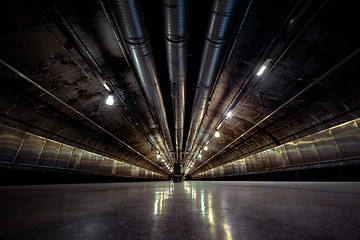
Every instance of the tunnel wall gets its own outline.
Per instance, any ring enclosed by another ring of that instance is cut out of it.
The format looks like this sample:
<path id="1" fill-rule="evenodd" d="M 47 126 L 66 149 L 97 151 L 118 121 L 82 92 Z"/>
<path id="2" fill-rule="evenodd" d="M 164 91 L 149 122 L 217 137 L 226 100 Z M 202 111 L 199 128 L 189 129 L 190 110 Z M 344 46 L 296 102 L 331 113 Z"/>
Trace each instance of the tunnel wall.
<path id="1" fill-rule="evenodd" d="M 56 170 L 57 173 L 62 172 L 73 174 L 87 173 L 87 174 L 112 177 L 123 177 L 145 179 L 166 179 L 166 177 L 158 173 L 112 158 L 74 147 L 42 137 L 15 129 L 4 125 L 0 125 L 0 166 L 7 171 L 30 169 L 32 172 L 35 169 L 42 169 L 38 174 L 43 174 L 47 169 L 52 171 Z"/>
<path id="2" fill-rule="evenodd" d="M 297 140 L 257 153 L 209 170 L 191 176 L 192 179 L 200 179 L 226 177 L 254 174 L 259 174 L 271 176 L 268 173 L 289 171 L 287 172 L 306 171 L 315 169 L 347 166 L 356 166 L 360 165 L 360 119 L 356 119 L 311 135 L 306 136 Z M 250 177 L 242 177 L 247 180 Z"/>

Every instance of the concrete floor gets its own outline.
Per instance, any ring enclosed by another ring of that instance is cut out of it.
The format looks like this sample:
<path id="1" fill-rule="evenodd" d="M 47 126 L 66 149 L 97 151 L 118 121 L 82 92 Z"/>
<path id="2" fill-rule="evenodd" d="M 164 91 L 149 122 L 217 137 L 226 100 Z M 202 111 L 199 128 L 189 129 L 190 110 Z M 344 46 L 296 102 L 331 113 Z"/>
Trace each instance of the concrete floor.
<path id="1" fill-rule="evenodd" d="M 79 184 L 71 185 L 22 186 L 8 187 L 0 187 L 0 239 L 80 239 L 84 240 L 99 239 L 360 239 L 360 183 L 345 183 L 249 182 L 187 182 L 176 184 L 169 182 L 149 182 L 144 183 Z"/>

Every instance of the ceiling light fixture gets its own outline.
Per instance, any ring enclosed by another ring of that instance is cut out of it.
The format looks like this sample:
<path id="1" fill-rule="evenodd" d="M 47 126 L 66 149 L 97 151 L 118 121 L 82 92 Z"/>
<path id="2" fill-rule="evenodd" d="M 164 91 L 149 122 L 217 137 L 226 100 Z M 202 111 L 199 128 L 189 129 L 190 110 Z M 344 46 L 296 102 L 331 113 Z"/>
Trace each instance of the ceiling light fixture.
<path id="1" fill-rule="evenodd" d="M 111 92 L 111 90 L 109 86 L 108 87 L 107 83 L 104 82 L 103 85 L 107 91 Z"/>
<path id="2" fill-rule="evenodd" d="M 165 160 L 163 159 L 160 161 L 165 162 Z"/>
<path id="3" fill-rule="evenodd" d="M 215 136 L 216 138 L 220 137 L 220 132 L 219 131 L 215 131 L 214 137 Z"/>
<path id="4" fill-rule="evenodd" d="M 265 70 L 266 68 L 267 67 L 263 65 L 257 73 L 257 76 L 261 76 Z"/>
<path id="5" fill-rule="evenodd" d="M 209 141 L 209 140 L 204 144 L 207 145 L 208 145 Z"/>
<path id="6" fill-rule="evenodd" d="M 106 100 L 106 104 L 109 105 L 113 105 L 114 103 L 114 97 L 112 95 L 108 95 L 108 96 Z"/>
<path id="7" fill-rule="evenodd" d="M 157 154 L 157 159 L 160 159 L 161 157 L 161 155 L 159 154 Z"/>
<path id="8" fill-rule="evenodd" d="M 207 145 L 206 147 L 205 145 L 204 150 L 207 151 L 208 149 Z"/>
<path id="9" fill-rule="evenodd" d="M 266 59 L 265 61 L 258 72 L 257 73 L 256 75 L 259 76 L 261 76 L 267 67 L 271 60 L 271 58 Z"/>
<path id="10" fill-rule="evenodd" d="M 227 111 L 226 117 L 229 118 L 232 116 L 232 112 L 230 110 L 228 113 Z"/>
<path id="11" fill-rule="evenodd" d="M 199 160 L 200 158 L 201 160 L 202 155 L 200 152 L 198 155 Z"/>
<path id="12" fill-rule="evenodd" d="M 219 130 L 217 129 L 221 129 L 219 128 L 223 125 L 222 124 L 221 122 L 217 127 L 216 129 Z M 226 117 L 226 119 L 227 119 L 227 118 Z"/>

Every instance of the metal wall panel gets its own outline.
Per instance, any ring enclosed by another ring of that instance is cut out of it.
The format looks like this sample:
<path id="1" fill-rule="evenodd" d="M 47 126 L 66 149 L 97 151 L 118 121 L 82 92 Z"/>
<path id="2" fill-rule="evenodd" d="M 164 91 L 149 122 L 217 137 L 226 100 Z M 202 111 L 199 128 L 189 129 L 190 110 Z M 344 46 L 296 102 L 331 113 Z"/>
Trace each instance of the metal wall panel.
<path id="1" fill-rule="evenodd" d="M 13 162 L 18 152 L 18 150 L 23 141 L 25 134 L 24 132 L 16 131 L 12 129 L 11 130 L 13 131 L 9 131 L 9 128 L 4 126 L 0 126 L 0 161 L 3 162 Z"/>
<path id="2" fill-rule="evenodd" d="M 262 170 L 267 170 L 271 168 L 270 161 L 270 156 L 268 154 L 269 151 L 264 151 L 260 153 L 261 155 L 261 157 L 264 169 Z"/>
<path id="3" fill-rule="evenodd" d="M 306 136 L 297 141 L 297 145 L 302 159 L 304 163 L 306 163 L 319 162 L 320 160 L 318 156 L 317 152 L 315 148 L 314 142 L 312 140 L 311 136 Z"/>
<path id="4" fill-rule="evenodd" d="M 101 166 L 101 170 L 102 172 L 111 173 L 110 163 L 109 162 L 109 158 L 105 157 L 103 157 L 102 161 L 100 161 Z"/>
<path id="5" fill-rule="evenodd" d="M 270 149 L 266 151 L 268 156 L 269 167 L 268 167 L 269 169 L 278 167 L 280 165 L 277 162 L 275 148 L 271 149 Z"/>
<path id="6" fill-rule="evenodd" d="M 245 160 L 246 164 L 247 172 L 252 172 L 253 171 L 251 163 L 251 159 L 248 157 L 246 157 Z"/>
<path id="7" fill-rule="evenodd" d="M 285 144 L 284 143 L 285 150 L 286 148 L 286 153 L 288 157 L 291 166 L 292 165 L 298 165 L 303 163 L 299 150 L 296 143 L 292 142 L 290 142 Z"/>
<path id="8" fill-rule="evenodd" d="M 337 160 L 342 158 L 340 153 L 331 134 L 330 135 L 330 131 L 326 130 L 312 135 L 312 141 L 313 141 L 320 160 L 320 161 L 324 161 Z"/>
<path id="9" fill-rule="evenodd" d="M 89 170 L 92 171 L 96 171 L 98 162 L 97 163 L 98 155 L 93 153 L 92 152 L 90 159 Z"/>
<path id="10" fill-rule="evenodd" d="M 288 156 L 286 152 L 286 149 L 284 145 L 282 145 L 277 147 L 276 146 L 275 150 L 277 162 L 277 166 L 274 167 L 277 168 L 286 167 L 290 166 L 290 162 L 288 158 Z"/>
<path id="11" fill-rule="evenodd" d="M 167 177 L 139 167 L 133 167 L 134 172 L 131 172 L 131 165 L 126 163 L 87 151 L 80 149 L 48 139 L 11 128 L 0 124 L 0 162 L 6 163 L 10 165 L 15 163 L 36 166 L 45 166 L 50 168 L 55 167 L 59 168 L 76 169 L 82 171 L 89 171 L 100 172 L 108 174 L 115 174 L 118 176 L 131 176 L 131 173 L 135 174 L 140 171 L 143 176 L 141 177 L 146 177 L 160 179 L 164 179 Z"/>
<path id="12" fill-rule="evenodd" d="M 106 172 L 107 168 L 106 164 L 105 159 L 103 156 L 99 155 L 97 155 L 97 160 L 95 170 L 96 168 L 96 171 L 102 172 Z"/>
<path id="13" fill-rule="evenodd" d="M 256 171 L 263 171 L 264 169 L 262 158 L 262 157 L 261 153 L 257 153 L 253 156 L 255 156 L 254 163 L 256 163 L 257 168 Z"/>
<path id="14" fill-rule="evenodd" d="M 255 155 L 252 155 L 248 157 L 250 160 L 252 171 L 253 172 L 259 171 L 258 170 L 258 169 L 256 157 Z"/>
<path id="15" fill-rule="evenodd" d="M 20 163 L 31 164 L 35 165 L 36 164 L 38 160 L 44 144 L 46 140 L 32 135 L 30 134 L 26 134 L 23 143 L 20 148 L 20 150 L 15 160 L 15 162 Z"/>
<path id="16" fill-rule="evenodd" d="M 119 162 L 118 163 L 118 164 L 116 172 L 122 175 L 129 176 L 131 176 L 131 169 L 130 164 Z"/>
<path id="17" fill-rule="evenodd" d="M 233 172 L 234 174 L 238 174 L 241 173 L 240 165 L 239 161 L 237 161 L 233 163 L 232 166 Z"/>
<path id="18" fill-rule="evenodd" d="M 70 158 L 74 148 L 71 147 L 67 145 L 63 144 L 61 144 L 61 147 L 58 155 L 56 159 L 55 166 L 61 168 L 67 168 Z"/>
<path id="19" fill-rule="evenodd" d="M 131 171 L 131 176 L 136 177 L 139 175 L 139 167 L 135 166 L 132 166 L 130 167 Z"/>
<path id="20" fill-rule="evenodd" d="M 74 151 L 72 153 L 68 166 L 68 168 L 73 169 L 78 169 L 80 166 L 81 160 L 84 153 L 84 151 L 80 149 L 74 149 Z"/>
<path id="21" fill-rule="evenodd" d="M 240 165 L 241 173 L 243 173 L 243 174 L 247 172 L 248 172 L 246 162 L 245 160 L 240 160 Z"/>
<path id="22" fill-rule="evenodd" d="M 89 168 L 90 163 L 91 153 L 87 151 L 84 151 L 83 155 L 82 156 L 80 166 L 79 168 L 83 170 L 88 170 Z"/>
<path id="23" fill-rule="evenodd" d="M 192 177 L 199 179 L 202 178 L 212 177 L 212 175 L 219 176 L 223 176 L 241 173 L 242 174 L 261 171 L 265 170 L 269 167 L 273 169 L 295 166 L 306 164 L 314 164 L 319 167 L 324 165 L 323 161 L 338 161 L 351 160 L 355 158 L 360 158 L 360 119 L 357 119 L 337 126 L 302 138 L 298 140 L 281 145 L 271 149 L 266 150 L 230 163 L 223 165 L 226 170 L 225 172 L 221 170 L 221 166 L 217 167 L 198 174 Z M 335 164 L 333 163 L 325 163 L 328 164 Z"/>
<path id="24" fill-rule="evenodd" d="M 145 176 L 145 169 L 139 168 L 139 172 L 138 176 L 142 178 L 145 178 L 146 174 Z"/>
<path id="25" fill-rule="evenodd" d="M 53 166 L 55 162 L 55 160 L 58 154 L 61 145 L 58 143 L 50 140 L 46 140 L 45 144 L 41 153 L 40 157 L 38 161 L 38 165 L 45 166 Z"/>
<path id="26" fill-rule="evenodd" d="M 117 162 L 112 160 L 112 168 L 111 172 L 112 174 L 116 174 L 117 172 L 116 173 L 117 167 Z"/>
<path id="27" fill-rule="evenodd" d="M 338 127 L 329 130 L 334 139 L 343 158 L 351 158 L 356 157 L 360 155 L 360 147 L 359 149 L 360 141 L 360 133 L 359 129 L 354 120 L 354 122 L 348 124 L 344 124 Z"/>

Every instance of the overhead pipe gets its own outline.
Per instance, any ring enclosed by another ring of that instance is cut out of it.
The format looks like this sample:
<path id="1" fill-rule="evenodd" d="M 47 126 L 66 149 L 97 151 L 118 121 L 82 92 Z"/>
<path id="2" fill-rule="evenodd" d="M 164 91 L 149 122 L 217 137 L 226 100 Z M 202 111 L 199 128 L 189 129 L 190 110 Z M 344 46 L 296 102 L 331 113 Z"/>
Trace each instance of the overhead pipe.
<path id="1" fill-rule="evenodd" d="M 278 57 L 267 71 L 262 77 L 256 84 L 250 92 L 251 93 L 267 76 L 271 71 L 283 58 L 286 54 L 291 48 L 302 34 L 307 28 L 308 26 L 319 13 L 322 8 L 327 4 L 328 0 L 322 2 L 318 9 L 317 9 L 301 28 L 295 36 L 290 42 L 287 46 L 282 52 L 280 56 Z M 246 86 L 241 86 L 238 90 L 228 106 L 225 111 L 226 112 L 239 108 L 239 106 L 249 98 L 250 94 L 241 102 L 239 101 L 241 100 L 243 91 L 247 88 L 247 86 L 255 74 L 254 71 L 244 82 Z M 287 26 L 291 18 L 298 18 L 298 16 L 294 16 L 293 14 L 298 7 L 301 1 L 298 1 L 293 8 L 290 13 L 285 20 L 282 25 L 282 30 L 274 37 L 263 55 L 268 56 L 273 49 L 276 45 L 281 36 L 282 32 L 286 30 L 285 26 Z M 212 159 L 225 150 L 224 148 L 212 156 L 205 162 L 208 164 Z M 219 120 L 215 126 L 221 125 L 224 119 L 224 115 Z M 205 164 L 204 162 L 196 168 L 193 172 L 198 169 Z M 232 53 L 233 49 L 232 47 L 230 54 Z M 308 5 L 304 7 L 311 7 Z M 253 1 L 251 0 L 250 5 Z M 248 14 L 246 12 L 245 16 Z M 214 129 L 212 132 L 216 131 Z M 249 92 L 249 90 L 246 91 Z"/>
<path id="2" fill-rule="evenodd" d="M 198 79 L 197 88 L 193 105 L 189 133 L 186 144 L 186 149 L 189 153 L 193 149 L 194 143 L 199 132 L 200 126 L 205 114 L 205 113 L 212 89 L 217 77 L 225 55 L 229 39 L 231 38 L 233 26 L 235 23 L 236 17 L 239 13 L 239 1 L 233 0 L 215 0 L 211 10 L 210 23 L 205 38 L 205 43 Z"/>
<path id="3" fill-rule="evenodd" d="M 163 137 L 166 149 L 166 151 L 172 151 L 172 144 L 163 100 L 158 81 L 158 77 L 148 35 L 146 30 L 144 21 L 138 1 L 130 0 L 113 0 L 112 3 L 118 24 L 120 28 L 122 36 L 128 49 L 131 58 L 139 78 L 141 85 L 146 96 L 151 109 L 156 119 Z"/>
<path id="4" fill-rule="evenodd" d="M 177 161 L 180 161 L 182 149 L 184 125 L 185 103 L 185 88 L 187 69 L 188 39 L 188 0 L 163 0 L 163 5 L 164 31 L 166 46 L 169 78 L 171 87 L 171 94 L 173 101 L 173 108 L 175 124 L 175 142 Z"/>
<path id="5" fill-rule="evenodd" d="M 271 71 L 282 59 L 297 40 L 317 15 L 320 11 L 326 4 L 329 1 L 324 1 L 320 6 L 313 14 L 309 20 L 305 23 L 296 35 L 290 42 L 278 58 L 274 62 L 268 70 L 256 84 L 250 92 L 251 93 L 266 77 Z M 236 110 L 242 102 L 244 102 L 249 98 L 250 94 L 241 102 L 242 94 L 244 90 L 250 82 L 255 75 L 253 71 L 246 79 L 244 82 L 244 85 L 239 88 L 235 95 L 232 99 L 229 105 L 225 108 L 224 112 L 234 111 L 233 114 L 238 110 Z M 298 1 L 282 24 L 281 30 L 271 41 L 271 42 L 265 51 L 263 56 L 268 56 L 269 54 L 275 47 L 282 35 L 284 31 L 286 31 L 289 21 L 294 18 L 300 18 L 296 15 L 294 16 L 295 11 L 299 6 L 301 1 Z M 253 0 L 250 0 L 248 7 L 246 11 L 245 16 L 240 26 L 235 42 L 238 41 L 238 37 L 242 28 L 246 16 L 247 16 L 248 12 Z M 216 131 L 217 127 L 222 124 L 225 118 L 225 114 L 224 113 L 215 125 L 215 128 L 211 131 L 210 136 Z M 230 52 L 230 56 L 232 54 L 235 44 L 234 44 Z M 311 6 L 307 5 L 308 6 L 304 6 L 308 8 Z M 226 62 L 230 59 L 228 58 Z M 246 91 L 249 93 L 249 90 Z M 209 158 L 212 159 L 213 157 Z"/>

